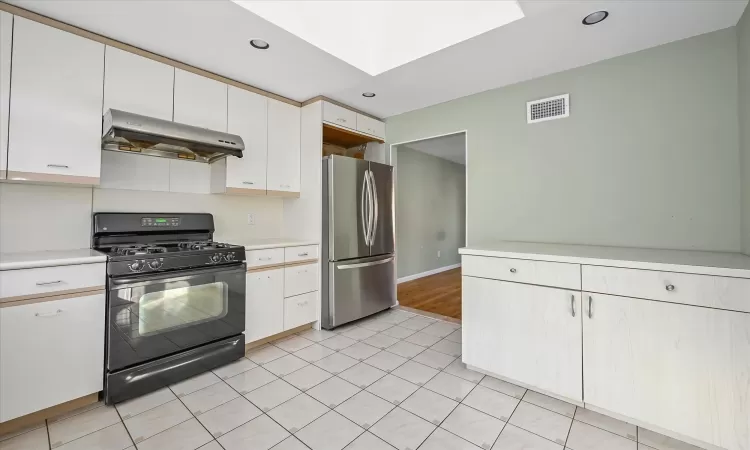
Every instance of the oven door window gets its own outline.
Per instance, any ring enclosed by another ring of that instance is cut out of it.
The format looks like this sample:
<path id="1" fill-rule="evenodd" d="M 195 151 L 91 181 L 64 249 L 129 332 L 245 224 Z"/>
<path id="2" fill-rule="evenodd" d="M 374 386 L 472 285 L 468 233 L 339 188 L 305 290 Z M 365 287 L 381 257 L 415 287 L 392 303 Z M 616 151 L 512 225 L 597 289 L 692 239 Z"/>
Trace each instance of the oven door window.
<path id="1" fill-rule="evenodd" d="M 228 287 L 226 282 L 219 281 L 201 285 L 175 287 L 171 287 L 162 291 L 144 293 L 138 301 L 138 334 L 144 337 L 221 318 L 227 315 L 228 301 Z"/>

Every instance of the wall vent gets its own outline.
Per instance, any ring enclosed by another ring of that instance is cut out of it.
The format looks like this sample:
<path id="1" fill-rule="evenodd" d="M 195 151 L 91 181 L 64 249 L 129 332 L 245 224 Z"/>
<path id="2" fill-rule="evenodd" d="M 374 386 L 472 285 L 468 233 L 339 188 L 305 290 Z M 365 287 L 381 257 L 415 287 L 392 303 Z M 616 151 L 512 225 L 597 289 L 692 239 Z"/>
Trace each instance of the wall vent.
<path id="1" fill-rule="evenodd" d="M 564 94 L 558 96 L 527 102 L 527 121 L 529 124 L 568 117 L 570 112 L 569 101 L 569 94 Z"/>

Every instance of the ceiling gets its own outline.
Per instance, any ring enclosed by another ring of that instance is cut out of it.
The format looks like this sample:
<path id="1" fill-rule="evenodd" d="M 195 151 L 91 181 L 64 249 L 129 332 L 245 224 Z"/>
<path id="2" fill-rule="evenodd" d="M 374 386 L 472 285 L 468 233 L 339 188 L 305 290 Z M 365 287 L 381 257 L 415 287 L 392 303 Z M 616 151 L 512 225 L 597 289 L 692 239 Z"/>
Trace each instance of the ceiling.
<path id="1" fill-rule="evenodd" d="M 465 132 L 456 134 L 423 140 L 406 144 L 402 144 L 411 149 L 425 153 L 463 165 L 466 165 L 465 152 L 466 145 L 465 136 Z"/>
<path id="2" fill-rule="evenodd" d="M 323 95 L 379 117 L 387 117 L 483 91 L 531 79 L 674 41 L 736 25 L 749 0 L 518 0 L 526 17 L 375 76 L 371 76 L 228 0 L 157 0 L 143 1 L 121 0 L 5 0 L 10 3 L 53 18 L 298 101 Z M 610 11 L 609 19 L 595 26 L 582 26 L 581 19 L 589 13 L 601 9 Z M 261 38 L 272 44 L 268 51 L 254 50 L 247 42 L 252 38 Z M 384 32 L 384 25 L 357 18 L 363 27 L 371 27 L 373 33 Z M 361 93 L 376 92 L 376 98 L 363 98 Z"/>

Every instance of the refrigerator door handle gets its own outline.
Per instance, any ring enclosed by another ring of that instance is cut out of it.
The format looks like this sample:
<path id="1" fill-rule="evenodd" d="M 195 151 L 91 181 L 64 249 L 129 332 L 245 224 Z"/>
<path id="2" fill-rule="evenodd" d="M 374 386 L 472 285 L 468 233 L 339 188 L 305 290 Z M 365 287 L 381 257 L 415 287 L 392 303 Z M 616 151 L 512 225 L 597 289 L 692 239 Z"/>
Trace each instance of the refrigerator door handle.
<path id="1" fill-rule="evenodd" d="M 367 172 L 366 171 L 363 177 L 361 200 L 361 207 L 360 211 L 362 227 L 364 233 L 364 237 L 365 245 L 369 246 L 369 222 L 366 222 L 365 216 L 366 214 L 366 207 L 365 198 L 367 191 L 368 193 L 369 180 L 367 176 Z"/>
<path id="2" fill-rule="evenodd" d="M 395 258 L 390 257 L 389 258 L 382 260 L 370 262 L 362 263 L 350 264 L 337 266 L 337 270 L 353 269 L 358 268 L 369 267 L 389 263 Z"/>
<path id="3" fill-rule="evenodd" d="M 377 187 L 375 183 L 375 178 L 372 170 L 368 170 L 369 174 L 371 183 L 371 193 L 373 201 L 374 218 L 373 221 L 372 230 L 370 238 L 370 245 L 373 245 L 375 235 L 377 231 L 378 221 L 379 214 L 378 216 L 379 203 L 377 195 Z"/>

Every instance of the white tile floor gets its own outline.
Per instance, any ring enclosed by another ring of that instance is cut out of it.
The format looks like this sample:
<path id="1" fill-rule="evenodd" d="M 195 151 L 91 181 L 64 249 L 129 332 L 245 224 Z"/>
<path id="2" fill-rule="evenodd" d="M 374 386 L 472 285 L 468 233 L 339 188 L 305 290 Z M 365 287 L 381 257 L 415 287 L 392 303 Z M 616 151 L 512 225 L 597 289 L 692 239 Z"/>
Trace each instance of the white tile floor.
<path id="1" fill-rule="evenodd" d="M 399 310 L 392 310 L 330 332 L 310 330 L 251 351 L 244 359 L 112 408 L 96 404 L 20 432 L 0 437 L 0 450 L 75 449 L 98 450 L 173 449 L 230 450 L 241 449 L 264 450 L 481 450 L 523 449 L 528 450 L 696 450 L 693 446 L 466 369 L 460 360 L 461 326 Z"/>

